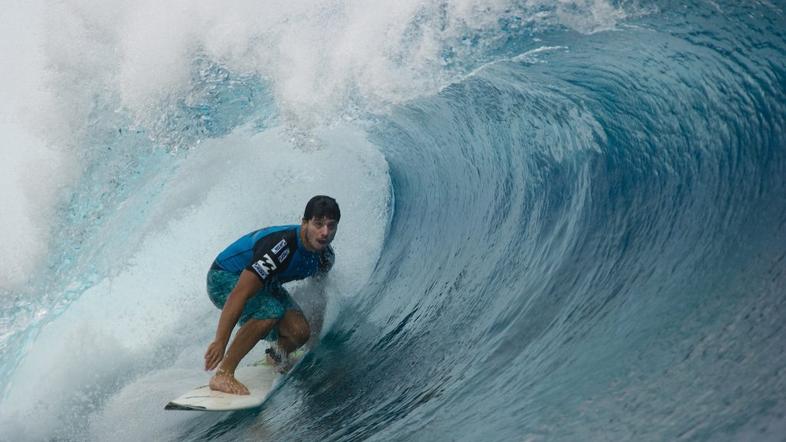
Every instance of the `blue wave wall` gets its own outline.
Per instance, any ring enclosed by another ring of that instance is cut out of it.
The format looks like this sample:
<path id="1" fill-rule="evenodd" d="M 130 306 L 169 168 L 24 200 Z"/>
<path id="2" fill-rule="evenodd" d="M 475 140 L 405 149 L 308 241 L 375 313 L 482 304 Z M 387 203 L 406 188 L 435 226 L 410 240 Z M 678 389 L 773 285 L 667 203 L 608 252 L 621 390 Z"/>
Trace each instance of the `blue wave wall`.
<path id="1" fill-rule="evenodd" d="M 432 97 L 404 105 L 375 129 L 373 138 L 390 162 L 396 207 L 380 261 L 364 296 L 341 312 L 339 320 L 293 383 L 309 405 L 290 414 L 282 430 L 303 439 L 360 440 L 659 440 L 778 439 L 782 424 L 786 278 L 786 69 L 783 15 L 761 7 L 727 8 L 724 13 L 675 9 L 616 30 L 587 36 L 563 33 L 549 41 L 553 49 L 532 60 L 524 58 L 493 63 Z"/>

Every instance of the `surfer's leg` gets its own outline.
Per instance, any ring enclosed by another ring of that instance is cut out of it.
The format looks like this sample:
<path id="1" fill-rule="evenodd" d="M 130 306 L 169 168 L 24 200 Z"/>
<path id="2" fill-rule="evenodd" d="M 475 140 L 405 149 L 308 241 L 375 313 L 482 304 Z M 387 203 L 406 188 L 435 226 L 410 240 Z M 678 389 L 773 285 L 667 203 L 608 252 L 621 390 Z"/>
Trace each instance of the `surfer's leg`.
<path id="1" fill-rule="evenodd" d="M 301 311 L 296 309 L 288 309 L 285 313 L 278 325 L 278 330 L 279 336 L 277 341 L 279 346 L 285 353 L 289 354 L 307 342 L 310 337 L 310 327 L 305 317 Z"/>
<path id="2" fill-rule="evenodd" d="M 235 379 L 234 373 L 239 363 L 250 351 L 273 327 L 277 321 L 276 319 L 268 319 L 262 320 L 250 319 L 241 326 L 220 364 L 215 374 L 210 381 L 210 389 L 236 394 L 248 394 L 247 388 L 241 383 Z"/>
<path id="3" fill-rule="evenodd" d="M 245 324 L 240 327 L 234 339 L 230 345 L 219 367 L 229 370 L 233 373 L 242 358 L 246 356 L 255 345 L 270 331 L 277 321 L 274 319 L 259 320 L 255 319 L 249 319 Z"/>
<path id="4" fill-rule="evenodd" d="M 284 357 L 307 342 L 310 337 L 310 327 L 300 307 L 292 297 L 287 290 L 282 287 L 278 287 L 274 294 L 275 298 L 279 301 L 283 309 L 283 314 L 276 328 L 278 335 L 276 341 L 280 350 L 284 353 Z"/>

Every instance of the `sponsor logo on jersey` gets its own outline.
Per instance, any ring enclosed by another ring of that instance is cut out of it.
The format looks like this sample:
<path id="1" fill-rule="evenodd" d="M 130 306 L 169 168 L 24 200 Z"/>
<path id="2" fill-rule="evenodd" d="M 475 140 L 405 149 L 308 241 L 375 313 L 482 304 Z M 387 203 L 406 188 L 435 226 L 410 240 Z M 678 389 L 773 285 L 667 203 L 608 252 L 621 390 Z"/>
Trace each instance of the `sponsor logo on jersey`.
<path id="1" fill-rule="evenodd" d="M 265 254 L 262 259 L 252 264 L 252 268 L 264 279 L 268 277 L 270 272 L 276 270 L 277 267 L 273 261 L 268 254 Z"/>
<path id="2" fill-rule="evenodd" d="M 286 246 L 287 244 L 286 239 L 282 239 L 272 248 L 272 252 L 275 254 L 278 254 L 280 250 Z"/>
<path id="3" fill-rule="evenodd" d="M 288 248 L 285 248 L 279 256 L 278 254 L 278 262 L 281 263 L 286 259 L 290 252 Z"/>

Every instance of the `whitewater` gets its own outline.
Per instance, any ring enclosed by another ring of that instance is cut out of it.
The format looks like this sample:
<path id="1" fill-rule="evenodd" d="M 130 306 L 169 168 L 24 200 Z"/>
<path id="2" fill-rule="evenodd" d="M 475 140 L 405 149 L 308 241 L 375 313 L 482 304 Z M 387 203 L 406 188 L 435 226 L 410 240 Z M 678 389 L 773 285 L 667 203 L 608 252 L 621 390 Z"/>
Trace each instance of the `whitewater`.
<path id="1" fill-rule="evenodd" d="M 9 2 L 0 20 L 4 66 L 0 79 L 0 441 L 209 440 L 396 441 L 783 440 L 786 433 L 786 9 L 784 2 L 547 0 L 404 1 L 388 4 L 353 1 L 260 2 L 79 0 L 63 2 Z M 324 288 L 304 281 L 287 286 L 319 332 L 312 350 L 260 409 L 230 413 L 163 411 L 166 402 L 208 379 L 201 362 L 220 315 L 205 294 L 205 275 L 216 254 L 242 234 L 264 226 L 298 223 L 305 202 L 315 194 L 330 194 L 341 204 L 342 218 L 335 242 L 336 264 Z"/>

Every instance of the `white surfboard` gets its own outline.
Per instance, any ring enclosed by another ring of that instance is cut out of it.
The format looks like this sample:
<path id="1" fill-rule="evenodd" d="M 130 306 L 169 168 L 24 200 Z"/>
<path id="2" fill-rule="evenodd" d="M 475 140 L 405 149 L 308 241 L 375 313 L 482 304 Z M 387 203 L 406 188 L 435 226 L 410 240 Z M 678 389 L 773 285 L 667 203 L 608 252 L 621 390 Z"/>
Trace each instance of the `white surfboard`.
<path id="1" fill-rule="evenodd" d="M 275 371 L 271 365 L 261 363 L 253 366 L 238 367 L 235 372 L 235 377 L 249 389 L 250 395 L 236 395 L 211 390 L 207 384 L 196 388 L 171 401 L 165 406 L 166 410 L 228 411 L 240 410 L 258 407 L 263 403 L 271 391 L 280 374 Z"/>

